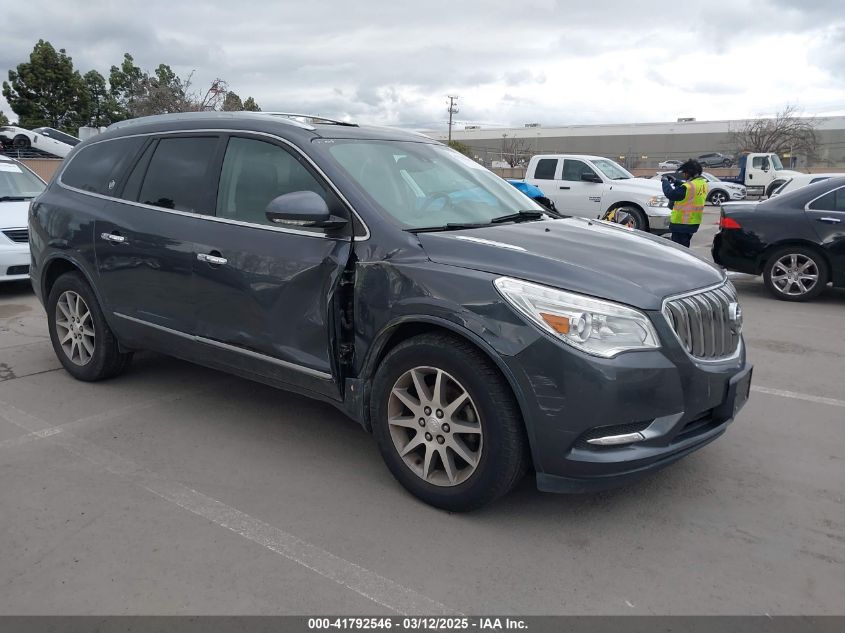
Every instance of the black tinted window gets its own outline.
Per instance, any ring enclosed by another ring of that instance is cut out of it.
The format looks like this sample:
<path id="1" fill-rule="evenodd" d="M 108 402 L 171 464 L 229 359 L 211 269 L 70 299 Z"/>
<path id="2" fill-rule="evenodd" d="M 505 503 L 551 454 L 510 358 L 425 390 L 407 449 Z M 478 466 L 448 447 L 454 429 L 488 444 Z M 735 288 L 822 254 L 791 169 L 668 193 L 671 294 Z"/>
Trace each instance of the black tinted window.
<path id="1" fill-rule="evenodd" d="M 558 159 L 540 159 L 537 164 L 535 171 L 534 178 L 536 179 L 549 180 L 553 180 L 555 175 Z"/>
<path id="2" fill-rule="evenodd" d="M 61 182 L 72 187 L 104 195 L 113 195 L 118 187 L 118 180 L 143 142 L 143 138 L 123 138 L 110 141 L 99 142 L 81 149 L 71 160 L 61 175 Z"/>
<path id="3" fill-rule="evenodd" d="M 189 138 L 166 138 L 159 141 L 148 167 L 138 199 L 142 203 L 166 208 L 199 213 L 208 213 L 207 202 L 210 198 L 208 172 L 218 140 L 216 137 L 193 137 Z"/>
<path id="4" fill-rule="evenodd" d="M 841 211 L 845 212 L 845 187 L 844 187 L 834 190 L 819 198 L 810 204 L 808 208 L 815 210 L 828 211 Z"/>
<path id="5" fill-rule="evenodd" d="M 322 186 L 294 156 L 280 147 L 263 141 L 241 138 L 230 138 L 223 164 L 217 200 L 217 216 L 258 224 L 272 224 L 266 219 L 265 210 L 269 202 L 278 196 L 299 191 L 313 191 L 326 199 L 326 191 Z"/>
<path id="6" fill-rule="evenodd" d="M 595 175 L 594 170 L 581 160 L 565 159 L 563 170 L 562 179 L 566 181 L 580 181 L 582 173 L 589 173 Z"/>

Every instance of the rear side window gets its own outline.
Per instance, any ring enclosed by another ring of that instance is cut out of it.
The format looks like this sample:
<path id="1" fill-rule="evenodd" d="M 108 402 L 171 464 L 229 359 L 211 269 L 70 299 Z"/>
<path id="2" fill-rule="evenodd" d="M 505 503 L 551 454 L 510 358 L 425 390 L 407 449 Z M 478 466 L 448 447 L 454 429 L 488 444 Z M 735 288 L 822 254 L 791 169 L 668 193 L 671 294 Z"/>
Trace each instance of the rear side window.
<path id="1" fill-rule="evenodd" d="M 178 137 L 159 140 L 146 172 L 137 201 L 146 204 L 171 209 L 197 213 L 209 213 L 208 202 L 210 198 L 210 187 L 209 168 L 213 160 L 218 141 L 218 137 Z"/>
<path id="2" fill-rule="evenodd" d="M 535 171 L 534 178 L 542 180 L 554 180 L 556 170 L 558 162 L 558 159 L 540 159 L 537 164 Z"/>
<path id="3" fill-rule="evenodd" d="M 829 211 L 841 211 L 845 212 L 845 187 L 834 190 L 817 199 L 810 204 L 809 208 L 814 210 Z"/>
<path id="4" fill-rule="evenodd" d="M 123 173 L 143 142 L 142 138 L 135 137 L 118 139 L 100 142 L 85 147 L 75 154 L 61 175 L 61 183 L 79 189 L 103 195 L 112 196 L 117 189 L 119 175 Z"/>
<path id="5" fill-rule="evenodd" d="M 270 201 L 281 195 L 301 191 L 312 191 L 326 199 L 326 190 L 294 156 L 280 147 L 267 142 L 251 139 L 233 137 L 229 141 L 222 168 L 216 210 L 217 216 L 251 223 L 273 225 L 266 217 L 265 210 Z"/>

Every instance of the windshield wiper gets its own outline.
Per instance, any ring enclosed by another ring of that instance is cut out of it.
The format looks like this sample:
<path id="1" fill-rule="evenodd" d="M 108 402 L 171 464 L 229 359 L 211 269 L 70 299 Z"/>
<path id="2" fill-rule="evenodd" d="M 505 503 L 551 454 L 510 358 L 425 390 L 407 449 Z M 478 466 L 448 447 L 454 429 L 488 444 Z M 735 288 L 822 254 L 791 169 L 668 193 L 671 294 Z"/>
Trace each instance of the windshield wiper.
<path id="1" fill-rule="evenodd" d="M 0 196 L 0 202 L 13 201 L 21 201 L 30 200 L 34 198 L 34 196 Z"/>
<path id="2" fill-rule="evenodd" d="M 468 229 L 492 226 L 490 222 L 481 222 L 479 223 L 448 223 L 444 225 L 427 227 L 414 228 L 408 229 L 408 232 L 414 233 L 446 231 L 453 230 Z"/>
<path id="3" fill-rule="evenodd" d="M 533 221 L 542 219 L 547 214 L 541 211 L 525 210 L 521 210 L 515 213 L 501 216 L 492 219 L 489 223 L 494 224 L 508 222 L 516 222 Z"/>

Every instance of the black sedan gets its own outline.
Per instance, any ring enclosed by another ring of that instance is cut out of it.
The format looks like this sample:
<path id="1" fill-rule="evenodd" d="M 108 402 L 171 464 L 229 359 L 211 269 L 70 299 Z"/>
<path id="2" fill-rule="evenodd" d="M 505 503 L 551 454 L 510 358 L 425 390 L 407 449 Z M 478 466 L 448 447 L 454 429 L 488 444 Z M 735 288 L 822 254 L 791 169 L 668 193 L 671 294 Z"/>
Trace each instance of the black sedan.
<path id="1" fill-rule="evenodd" d="M 845 177 L 837 177 L 806 186 L 787 194 L 758 203 L 727 203 L 721 208 L 720 231 L 715 235 L 712 249 L 714 261 L 731 270 L 763 276 L 766 287 L 776 298 L 789 301 L 804 301 L 816 297 L 830 282 L 834 286 L 845 287 Z"/>

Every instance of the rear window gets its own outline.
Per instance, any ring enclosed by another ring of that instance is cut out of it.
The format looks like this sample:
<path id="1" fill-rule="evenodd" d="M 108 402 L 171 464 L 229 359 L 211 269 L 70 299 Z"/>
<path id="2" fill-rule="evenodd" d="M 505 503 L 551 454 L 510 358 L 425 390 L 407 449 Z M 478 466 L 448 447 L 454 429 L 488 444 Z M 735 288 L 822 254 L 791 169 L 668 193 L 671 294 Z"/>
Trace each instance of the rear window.
<path id="1" fill-rule="evenodd" d="M 137 137 L 99 142 L 83 148 L 73 156 L 61 175 L 61 182 L 68 186 L 98 194 L 112 196 L 117 189 L 117 180 L 128 165 L 143 142 L 143 138 Z"/>
<path id="2" fill-rule="evenodd" d="M 809 206 L 810 209 L 825 211 L 841 211 L 845 212 L 845 187 L 833 190 L 812 202 Z"/>

